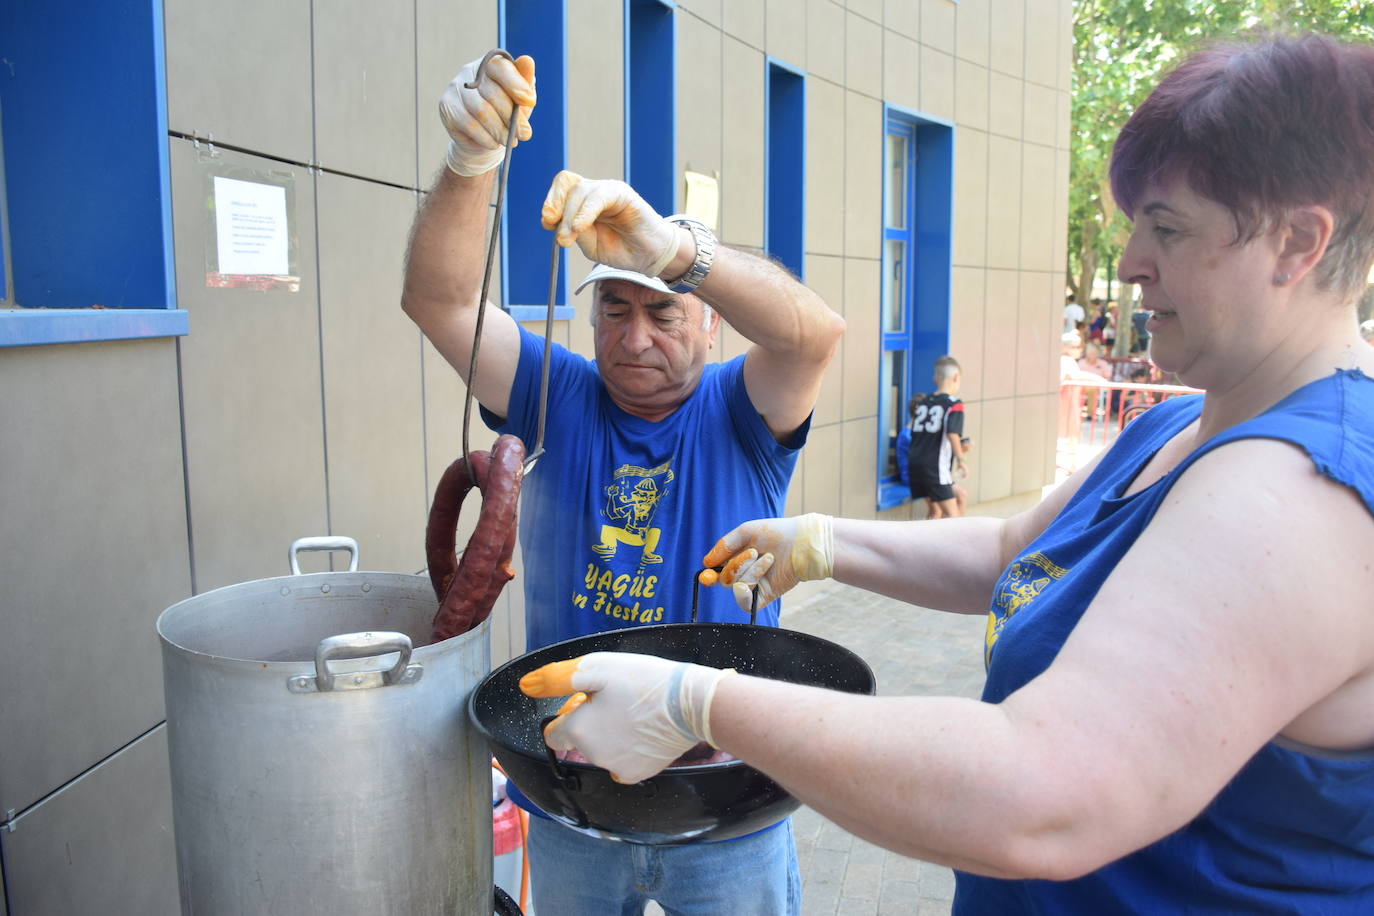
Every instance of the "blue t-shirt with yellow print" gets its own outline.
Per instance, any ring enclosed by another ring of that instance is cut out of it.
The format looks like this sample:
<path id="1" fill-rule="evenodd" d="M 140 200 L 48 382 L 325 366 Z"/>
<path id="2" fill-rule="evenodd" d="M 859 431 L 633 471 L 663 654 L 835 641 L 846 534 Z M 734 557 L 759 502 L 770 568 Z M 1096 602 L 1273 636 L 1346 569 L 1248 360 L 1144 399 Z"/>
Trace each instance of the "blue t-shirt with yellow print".
<path id="1" fill-rule="evenodd" d="M 999 880 L 958 873 L 955 914 L 1166 913 L 1374 913 L 1374 752 L 1336 753 L 1297 747 L 1277 739 L 1265 745 L 1196 819 L 1163 839 L 1079 879 L 1064 882 Z M 1374 517 L 1374 381 L 1357 370 L 1340 371 L 1301 388 L 1264 413 L 1211 438 L 1150 487 L 1128 496 L 1120 495 L 1160 447 L 1200 416 L 1201 395 L 1163 401 L 1133 421 L 1048 528 L 1007 568 L 995 586 L 985 642 L 988 675 L 982 699 L 998 703 L 1048 668 L 1108 575 L 1148 523 L 1178 477 L 1201 455 L 1236 439 L 1260 437 L 1288 441 L 1305 450 L 1321 473 L 1355 490 Z"/>
<path id="2" fill-rule="evenodd" d="M 519 540 L 522 548 L 527 650 L 583 635 L 629 626 L 689 621 L 691 617 L 692 580 L 702 558 L 719 537 L 746 520 L 782 515 L 787 489 L 810 419 L 783 445 L 774 439 L 748 397 L 743 380 L 744 357 L 704 366 L 698 387 L 674 413 L 654 423 L 634 416 L 615 406 L 601 381 L 595 363 L 555 344 L 552 349 L 544 455 L 525 479 L 520 498 Z M 487 424 L 498 432 L 516 434 L 532 452 L 537 436 L 543 338 L 522 328 L 520 357 L 506 420 L 482 411 Z M 749 622 L 726 588 L 701 589 L 699 621 Z M 780 601 L 759 611 L 758 624 L 777 625 Z"/>

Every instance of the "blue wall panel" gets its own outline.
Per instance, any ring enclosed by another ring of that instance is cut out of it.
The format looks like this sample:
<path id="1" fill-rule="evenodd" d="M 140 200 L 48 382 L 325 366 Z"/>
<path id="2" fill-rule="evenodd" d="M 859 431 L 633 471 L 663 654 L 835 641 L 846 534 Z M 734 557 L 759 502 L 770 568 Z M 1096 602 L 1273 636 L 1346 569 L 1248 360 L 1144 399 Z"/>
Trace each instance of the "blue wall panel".
<path id="1" fill-rule="evenodd" d="M 771 59 L 764 63 L 767 69 L 765 111 L 767 128 L 765 138 L 765 215 L 764 240 L 765 250 L 800 278 L 804 277 L 805 201 L 805 83 L 802 73 Z"/>

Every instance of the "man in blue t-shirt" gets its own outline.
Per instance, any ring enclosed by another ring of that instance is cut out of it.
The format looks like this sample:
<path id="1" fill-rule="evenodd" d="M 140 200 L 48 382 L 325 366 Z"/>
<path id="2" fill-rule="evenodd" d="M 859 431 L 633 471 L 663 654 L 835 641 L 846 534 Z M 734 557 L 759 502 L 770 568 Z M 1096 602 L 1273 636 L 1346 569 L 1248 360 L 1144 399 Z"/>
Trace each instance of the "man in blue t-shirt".
<path id="1" fill-rule="evenodd" d="M 541 215 L 563 246 L 575 243 L 597 265 L 577 288 L 593 287 L 590 317 L 595 329 L 595 362 L 555 345 L 551 355 L 543 458 L 523 484 L 519 534 L 523 557 L 527 648 L 612 628 L 688 620 L 694 571 L 718 534 L 749 518 L 779 514 L 826 367 L 837 349 L 845 323 L 817 295 L 770 261 L 723 246 L 697 220 L 660 216 L 627 184 L 562 172 L 555 176 Z M 518 435 L 533 450 L 538 433 L 543 339 L 524 330 L 502 310 L 487 306 L 475 379 L 466 379 L 478 312 L 489 202 L 511 115 L 518 116 L 517 138 L 527 139 L 534 98 L 533 61 L 496 59 L 479 75 L 477 63 L 467 65 L 445 92 L 439 110 L 451 137 L 447 164 L 417 215 L 407 262 L 403 308 L 471 387 L 489 427 Z M 679 913 L 800 912 L 800 882 L 789 823 L 724 843 L 649 848 L 589 837 L 544 817 L 532 817 L 529 839 L 535 910 L 561 916 L 618 912 L 651 899 Z M 751 344 L 747 352 L 727 362 L 707 362 L 722 318 Z M 704 589 L 701 619 L 746 621 L 728 593 Z M 777 603 L 759 612 L 759 623 L 777 624 Z"/>

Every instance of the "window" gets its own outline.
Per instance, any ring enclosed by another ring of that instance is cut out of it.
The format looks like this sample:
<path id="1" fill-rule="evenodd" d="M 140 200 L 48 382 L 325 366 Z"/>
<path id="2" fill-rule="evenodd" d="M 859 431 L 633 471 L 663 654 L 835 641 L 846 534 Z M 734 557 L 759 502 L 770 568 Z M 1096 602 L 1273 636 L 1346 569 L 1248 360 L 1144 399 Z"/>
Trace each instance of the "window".
<path id="1" fill-rule="evenodd" d="M 886 509 L 909 500 L 909 488 L 899 480 L 895 447 L 897 435 L 908 419 L 906 405 L 912 394 L 929 389 L 935 359 L 947 352 L 949 341 L 952 205 L 953 130 L 950 124 L 885 106 L 881 307 L 880 324 L 878 481 L 877 508 Z"/>
<path id="2" fill-rule="evenodd" d="M 669 0 L 625 0 L 625 159 L 626 181 L 660 214 L 666 216 L 675 212 L 675 152 L 676 148 L 675 113 L 675 4 Z"/>
<path id="3" fill-rule="evenodd" d="M 176 309 L 172 252 L 162 8 L 160 0 L 128 0 L 106 3 L 53 0 L 12 6 L 0 35 L 0 135 L 4 193 L 0 195 L 0 224 L 6 253 L 0 347 L 186 334 L 186 312 Z"/>
<path id="4" fill-rule="evenodd" d="M 539 101 L 533 139 L 521 142 L 512 154 L 502 226 L 502 303 L 516 320 L 532 320 L 545 318 L 553 234 L 541 227 L 539 216 L 552 177 L 566 165 L 566 0 L 503 0 L 500 13 L 500 43 L 515 57 L 529 53 L 536 60 Z M 555 297 L 555 319 L 572 318 L 572 308 L 567 306 L 566 259 L 560 258 Z"/>
<path id="5" fill-rule="evenodd" d="M 764 246 L 766 251 L 801 279 L 804 275 L 805 85 L 803 73 L 770 57 L 766 62 L 765 99 L 765 201 Z"/>

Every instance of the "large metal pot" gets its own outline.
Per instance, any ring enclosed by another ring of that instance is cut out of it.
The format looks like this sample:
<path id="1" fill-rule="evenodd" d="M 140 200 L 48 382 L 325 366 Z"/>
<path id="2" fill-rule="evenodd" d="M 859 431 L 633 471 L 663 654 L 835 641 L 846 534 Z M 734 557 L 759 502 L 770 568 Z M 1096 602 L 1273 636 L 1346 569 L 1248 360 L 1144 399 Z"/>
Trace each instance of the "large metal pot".
<path id="1" fill-rule="evenodd" d="M 874 673 L 863 659 L 838 644 L 798 631 L 749 624 L 681 623 L 626 628 L 580 637 L 547 646 L 512 660 L 490 673 L 470 696 L 469 713 L 510 779 L 533 802 L 557 821 L 589 835 L 647 845 L 669 845 L 731 839 L 775 824 L 799 807 L 799 801 L 771 778 L 739 760 L 699 765 L 672 767 L 640 783 L 627 786 L 614 781 L 606 770 L 585 764 L 558 762 L 543 742 L 542 726 L 562 704 L 562 698 L 530 699 L 519 690 L 519 678 L 542 665 L 598 651 L 627 651 L 720 667 L 731 667 L 748 674 L 855 693 L 875 693 Z"/>
<path id="2" fill-rule="evenodd" d="M 492 914 L 493 908 L 490 760 L 484 741 L 467 723 L 465 697 L 491 666 L 487 625 L 438 644 L 426 645 L 437 602 L 426 576 L 357 571 L 357 544 L 348 538 L 311 538 L 291 545 L 291 568 L 298 574 L 297 552 L 306 549 L 350 549 L 349 572 L 309 574 L 244 582 L 187 599 L 167 609 L 156 622 L 162 644 L 181 907 L 186 914 L 427 913 Z"/>

